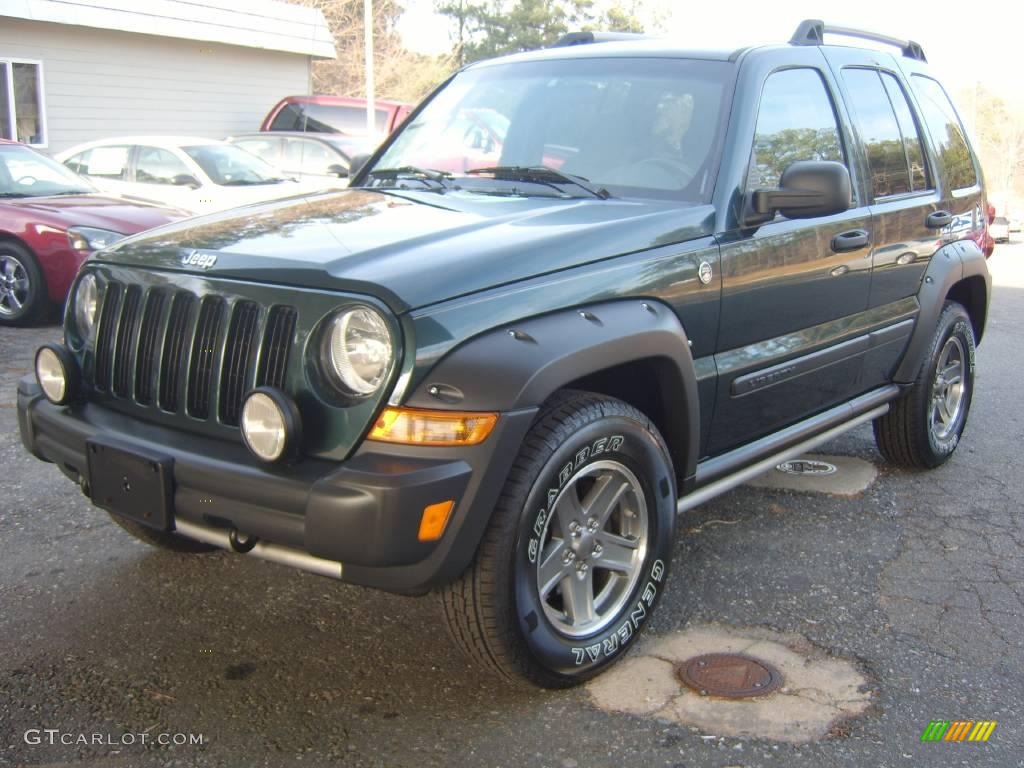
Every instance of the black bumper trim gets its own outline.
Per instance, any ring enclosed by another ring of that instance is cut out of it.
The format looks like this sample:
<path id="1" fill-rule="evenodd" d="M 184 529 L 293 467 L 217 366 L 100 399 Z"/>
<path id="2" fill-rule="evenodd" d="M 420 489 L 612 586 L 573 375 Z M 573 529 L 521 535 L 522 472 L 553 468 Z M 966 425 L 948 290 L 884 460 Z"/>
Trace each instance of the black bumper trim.
<path id="1" fill-rule="evenodd" d="M 426 448 L 366 442 L 344 463 L 307 458 L 288 467 L 265 466 L 240 444 L 187 433 L 135 419 L 93 403 L 57 406 L 46 401 L 30 376 L 18 385 L 18 420 L 23 444 L 34 456 L 58 464 L 71 479 L 88 482 L 86 442 L 100 435 L 143 450 L 159 450 L 173 459 L 175 518 L 216 530 L 235 530 L 313 557 L 343 563 L 346 581 L 403 593 L 419 593 L 458 576 L 471 561 L 520 444 L 535 414 L 535 408 L 503 414 L 490 438 L 481 445 L 461 448 Z M 452 498 L 457 503 L 445 535 L 437 542 L 421 542 L 416 538 L 423 507 Z"/>

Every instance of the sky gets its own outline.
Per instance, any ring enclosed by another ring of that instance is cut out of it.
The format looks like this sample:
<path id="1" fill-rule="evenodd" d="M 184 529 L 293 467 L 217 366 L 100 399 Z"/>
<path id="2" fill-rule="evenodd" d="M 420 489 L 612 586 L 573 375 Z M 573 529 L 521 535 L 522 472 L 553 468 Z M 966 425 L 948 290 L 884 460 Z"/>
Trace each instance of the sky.
<path id="1" fill-rule="evenodd" d="M 948 0 L 858 0 L 841 3 L 805 0 L 735 0 L 727 5 L 718 1 L 701 3 L 687 0 L 648 0 L 648 5 L 668 9 L 664 24 L 665 36 L 694 47 L 733 47 L 762 42 L 788 41 L 800 20 L 819 17 L 832 24 L 868 29 L 896 37 L 912 39 L 921 44 L 936 74 L 953 89 L 978 80 L 1012 100 L 1024 100 L 1024 4 L 1005 0 L 971 3 L 955 3 Z M 434 12 L 434 0 L 404 0 L 406 10 L 399 29 L 408 48 L 425 53 L 439 53 L 451 50 L 450 23 Z"/>

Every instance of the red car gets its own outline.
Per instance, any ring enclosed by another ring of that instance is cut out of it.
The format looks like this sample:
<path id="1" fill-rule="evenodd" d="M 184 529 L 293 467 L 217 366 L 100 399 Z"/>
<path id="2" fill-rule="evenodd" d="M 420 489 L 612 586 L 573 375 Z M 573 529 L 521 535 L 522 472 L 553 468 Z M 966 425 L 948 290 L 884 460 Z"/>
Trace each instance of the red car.
<path id="1" fill-rule="evenodd" d="M 65 300 L 69 287 L 81 264 L 89 254 L 127 236 L 184 217 L 183 212 L 101 195 L 86 181 L 55 161 L 21 144 L 0 139 L 0 325 L 26 325 L 42 319 Z"/>
<path id="2" fill-rule="evenodd" d="M 276 104 L 264 119 L 260 131 L 293 131 L 354 134 L 366 134 L 366 100 L 362 98 L 321 95 L 296 95 L 286 97 Z M 375 100 L 375 121 L 376 133 L 382 136 L 392 133 L 413 109 L 413 105 L 398 102 Z"/>

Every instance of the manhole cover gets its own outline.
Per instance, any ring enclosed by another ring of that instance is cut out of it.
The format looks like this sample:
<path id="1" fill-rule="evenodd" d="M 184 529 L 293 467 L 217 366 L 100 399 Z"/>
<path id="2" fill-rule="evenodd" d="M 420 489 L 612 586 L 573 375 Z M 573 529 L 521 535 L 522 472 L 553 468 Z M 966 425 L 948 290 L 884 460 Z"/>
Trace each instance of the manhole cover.
<path id="1" fill-rule="evenodd" d="M 699 655 L 677 666 L 677 674 L 683 683 L 702 694 L 731 698 L 740 698 L 758 696 L 772 692 L 781 684 L 782 680 L 780 673 L 767 663 L 739 654 L 714 654 Z"/>
<path id="2" fill-rule="evenodd" d="M 801 476 L 813 475 L 818 476 L 834 474 L 837 470 L 836 466 L 830 463 L 818 460 L 802 459 L 787 461 L 777 465 L 776 469 L 781 472 L 792 475 L 803 475 Z"/>

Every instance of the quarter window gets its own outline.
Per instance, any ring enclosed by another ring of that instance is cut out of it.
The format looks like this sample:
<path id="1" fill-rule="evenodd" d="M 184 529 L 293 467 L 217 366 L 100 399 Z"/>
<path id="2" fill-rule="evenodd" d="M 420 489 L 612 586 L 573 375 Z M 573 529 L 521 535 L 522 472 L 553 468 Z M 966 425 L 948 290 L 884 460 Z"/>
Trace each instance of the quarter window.
<path id="1" fill-rule="evenodd" d="M 32 146 L 45 146 L 47 142 L 43 104 L 43 89 L 42 64 L 38 62 L 7 60 L 0 59 L 0 138 L 13 139 Z"/>
<path id="2" fill-rule="evenodd" d="M 748 189 L 763 187 L 777 187 L 783 172 L 791 163 L 804 160 L 823 160 L 845 162 L 838 125 L 833 104 L 821 75 L 814 69 L 798 68 L 776 72 L 769 76 L 764 85 L 755 134 L 751 169 L 748 179 Z"/>
<path id="3" fill-rule="evenodd" d="M 919 100 L 924 121 L 927 126 L 939 158 L 940 165 L 944 169 L 947 181 L 953 189 L 969 188 L 977 184 L 977 174 L 969 147 L 961 123 L 949 98 L 937 81 L 921 75 L 913 75 L 911 79 L 912 87 Z"/>
<path id="4" fill-rule="evenodd" d="M 848 91 L 856 125 L 865 149 L 870 170 L 873 195 L 877 198 L 908 193 L 913 191 L 906 148 L 898 120 L 878 71 L 870 69 L 847 68 L 843 70 L 843 79 Z"/>
<path id="5" fill-rule="evenodd" d="M 129 147 L 125 145 L 95 147 L 66 160 L 64 164 L 77 173 L 94 177 L 123 181 L 127 179 L 127 171 Z"/>

